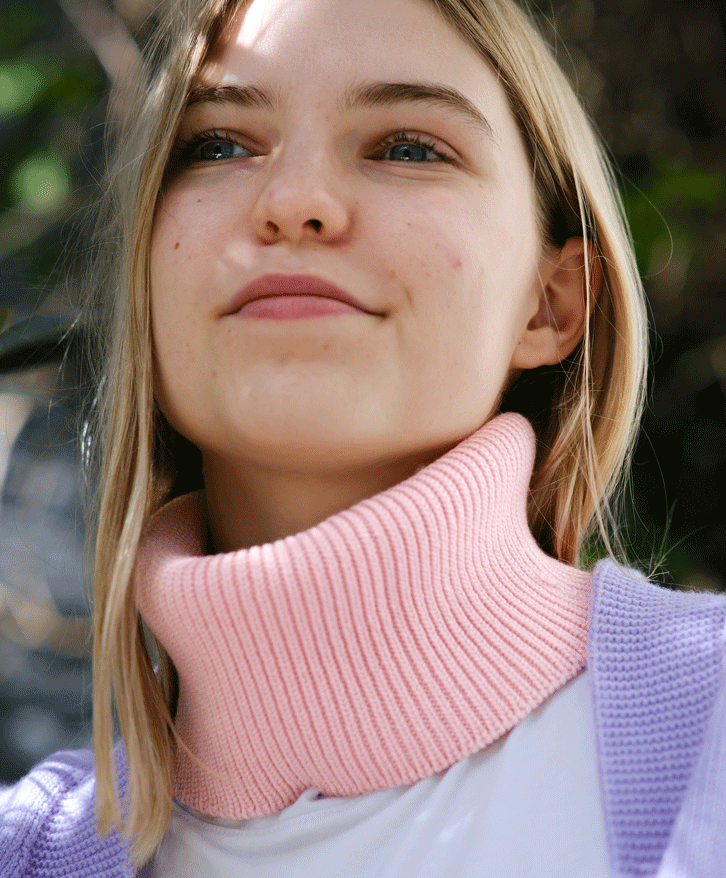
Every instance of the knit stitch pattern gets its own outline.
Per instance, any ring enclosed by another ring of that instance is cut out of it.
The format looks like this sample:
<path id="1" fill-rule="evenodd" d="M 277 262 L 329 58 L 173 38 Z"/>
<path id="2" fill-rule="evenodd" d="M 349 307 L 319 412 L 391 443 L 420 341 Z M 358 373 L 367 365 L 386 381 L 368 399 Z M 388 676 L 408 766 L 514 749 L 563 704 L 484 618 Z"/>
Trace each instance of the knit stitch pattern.
<path id="1" fill-rule="evenodd" d="M 722 596 L 668 592 L 607 560 L 598 563 L 592 578 L 592 610 L 588 656 L 597 724 L 604 814 L 615 878 L 723 878 L 726 872 L 726 599 Z M 0 877 L 14 878 L 132 878 L 128 844 L 115 833 L 104 839 L 96 838 L 92 755 L 84 751 L 59 753 L 39 765 L 16 786 L 0 791 Z M 470 545 L 477 570 L 504 577 L 505 597 L 484 576 L 484 599 L 509 604 L 504 598 L 521 585 L 523 603 L 535 599 L 533 584 L 520 574 L 541 561 L 528 536 L 522 541 L 520 518 L 493 531 L 495 546 L 478 545 L 481 512 L 496 516 L 498 511 L 486 501 L 466 501 L 466 468 L 485 471 L 473 479 L 482 491 L 496 490 L 496 461 L 487 463 L 488 455 L 467 449 L 440 477 L 409 485 L 403 498 L 433 498 L 447 510 L 466 505 L 455 529 L 460 536 L 449 545 L 436 543 L 449 533 L 424 504 L 419 511 L 429 530 L 419 537 L 426 550 L 421 563 L 442 571 L 453 546 Z M 274 605 L 266 616 L 258 610 L 249 625 L 289 611 L 289 630 L 294 634 L 306 610 L 322 628 L 325 621 L 344 625 L 347 637 L 356 638 L 361 628 L 347 617 L 333 615 L 340 605 L 333 600 L 333 614 L 314 614 L 315 592 L 289 595 L 278 581 L 272 581 Z M 499 616 L 491 616 L 491 632 L 474 610 L 480 606 L 456 578 L 443 580 L 446 587 L 433 591 L 436 624 L 464 618 L 472 621 L 469 631 L 498 633 Z M 190 551 L 202 553 L 193 517 L 180 525 L 175 538 L 185 551 L 176 556 L 185 581 L 197 586 L 188 565 Z M 329 551 L 350 546 L 352 556 L 334 555 L 326 560 L 337 569 L 354 568 L 395 544 L 383 541 L 370 556 L 353 542 L 332 545 Z M 386 623 L 374 594 L 363 597 L 355 609 L 367 613 L 365 624 L 375 625 L 371 641 L 383 649 Z M 303 644 L 280 644 L 280 654 L 303 662 L 297 673 L 311 685 L 305 666 L 310 641 L 316 644 L 316 628 L 311 625 Z M 521 606 L 511 625 L 500 632 L 501 642 L 513 637 L 518 617 L 550 631 L 553 620 L 567 615 L 528 613 Z M 422 726 L 410 732 L 419 741 L 460 715 L 453 711 L 433 716 L 433 728 L 424 724 L 433 714 L 422 714 Z M 428 628 L 405 630 L 406 612 L 397 612 L 394 621 L 413 647 Z M 122 746 L 116 748 L 118 783 L 123 798 L 129 775 Z M 504 456 L 504 471 L 516 466 L 510 442 L 502 442 L 497 453 Z M 187 652 L 203 656 L 208 643 L 199 639 L 187 645 Z M 349 704 L 345 729 L 351 728 L 362 705 Z M 395 547 L 406 551 L 410 534 L 397 533 Z M 544 576 L 539 583 L 545 594 L 558 589 Z M 162 568 L 174 553 L 174 546 L 165 546 Z M 433 596 L 430 585 L 421 605 L 428 610 Z M 317 666 L 312 670 L 324 680 L 331 669 Z M 340 645 L 341 656 L 356 648 L 353 642 Z M 529 452 L 518 463 L 525 469 L 532 464 Z M 274 554 L 275 546 L 261 548 L 257 555 Z M 218 602 L 216 613 L 226 613 L 227 603 Z M 422 572 L 417 582 L 425 586 L 430 582 Z M 224 740 L 223 751 L 240 744 Z M 512 503 L 524 508 L 524 494 Z M 256 597 L 256 604 L 269 596 L 265 591 Z M 564 569 L 545 565 L 544 573 Z M 505 502 L 501 515 L 512 516 Z M 319 721 L 308 732 L 318 735 Z M 341 697 L 349 693 L 341 680 Z M 211 676 L 211 691 L 220 684 Z M 451 503 L 443 494 L 454 491 Z M 379 508 L 387 514 L 388 500 Z M 406 571 L 403 560 L 395 570 Z M 420 521 L 410 525 L 418 533 Z"/>
<path id="2" fill-rule="evenodd" d="M 45 760 L 16 785 L 0 792 L 0 877 L 7 878 L 131 878 L 137 873 L 129 860 L 130 846 L 114 832 L 102 839 L 98 837 L 96 829 L 95 790 L 92 753 L 88 750 L 60 752 Z M 118 745 L 115 752 L 120 796 L 125 796 L 127 785 L 127 766 L 122 746 Z"/>
<path id="3" fill-rule="evenodd" d="M 594 683 L 596 723 L 601 760 L 604 809 L 614 870 L 618 878 L 648 878 L 655 875 L 701 878 L 726 874 L 726 717 L 724 676 L 726 601 L 721 595 L 687 593 L 652 587 L 641 574 L 623 569 L 606 560 L 596 570 L 588 665 Z M 663 873 L 657 872 L 690 783 L 692 799 L 684 805 L 674 837 L 675 848 L 667 855 Z"/>
<path id="4" fill-rule="evenodd" d="M 719 679 L 719 694 L 707 728 L 703 747 L 687 788 L 685 801 L 679 813 L 658 874 L 658 878 L 680 878 L 691 875 L 700 878 L 722 878 L 726 873 L 726 669 L 722 663 Z M 726 658 L 726 629 L 721 630 L 720 645 L 722 655 Z"/>
<path id="5" fill-rule="evenodd" d="M 613 861 L 613 878 L 647 875 L 659 878 L 722 878 L 726 873 L 726 680 L 722 657 L 726 643 L 726 599 L 681 593 L 663 604 L 663 591 L 632 572 L 603 561 L 595 569 L 593 579 L 593 612 L 590 644 L 591 678 L 598 721 L 608 732 L 599 736 L 605 820 Z M 128 845 L 115 834 L 99 841 L 95 836 L 95 813 L 90 804 L 94 782 L 91 753 L 64 752 L 42 763 L 14 787 L 0 792 L 0 876 L 10 878 L 131 878 L 133 872 L 128 861 Z M 680 763 L 678 744 L 673 745 L 670 759 L 642 757 L 634 760 L 632 743 L 643 752 L 643 741 L 681 741 L 680 723 L 685 730 L 685 750 L 699 740 L 704 741 L 689 778 L 673 784 L 671 763 Z M 667 690 L 676 693 L 676 699 L 647 698 L 648 689 L 664 677 L 669 679 Z M 642 662 L 637 655 L 654 642 L 641 634 L 659 628 L 665 639 L 655 638 L 660 647 Z M 123 748 L 117 745 L 117 774 L 122 795 L 128 783 Z M 634 679 L 633 662 L 646 671 L 648 676 L 636 680 L 638 694 L 629 695 Z M 679 693 L 691 691 L 693 697 L 683 717 Z M 642 707 L 636 722 L 629 716 L 633 697 Z M 631 781 L 639 785 L 637 811 L 632 808 Z"/>
<path id="6" fill-rule="evenodd" d="M 279 812 L 312 786 L 329 796 L 348 796 L 410 783 L 444 769 L 496 740 L 581 670 L 585 661 L 591 575 L 553 560 L 538 547 L 527 526 L 526 505 L 535 452 L 533 427 L 518 414 L 500 415 L 448 453 L 403 482 L 293 537 L 235 552 L 204 557 L 204 501 L 201 493 L 180 498 L 164 507 L 150 523 L 139 557 L 136 598 L 143 616 L 172 658 L 181 678 L 177 728 L 183 741 L 215 774 L 203 770 L 179 748 L 175 772 L 175 796 L 186 805 L 209 814 L 238 819 Z"/>

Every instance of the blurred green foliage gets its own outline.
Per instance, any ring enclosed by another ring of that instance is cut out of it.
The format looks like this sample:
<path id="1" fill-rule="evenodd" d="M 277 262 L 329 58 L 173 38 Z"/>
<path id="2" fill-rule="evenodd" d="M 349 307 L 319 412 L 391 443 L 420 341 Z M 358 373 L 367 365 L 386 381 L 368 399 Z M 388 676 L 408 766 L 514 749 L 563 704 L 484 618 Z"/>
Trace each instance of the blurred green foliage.
<path id="1" fill-rule="evenodd" d="M 13 3 L 3 5 L 3 27 L 0 31 L 0 243 L 0 300 L 20 316 L 37 306 L 52 290 L 62 272 L 61 258 L 65 252 L 64 223 L 82 207 L 89 180 L 89 157 L 82 152 L 88 148 L 88 130 L 100 117 L 96 114 L 106 86 L 104 74 L 90 49 L 78 35 L 56 3 L 42 2 L 36 5 Z"/>
<path id="2" fill-rule="evenodd" d="M 653 272 L 655 262 L 673 247 L 692 252 L 698 244 L 692 226 L 681 217 L 684 208 L 702 211 L 714 211 L 724 206 L 724 181 L 719 174 L 661 156 L 655 156 L 645 176 L 637 184 L 625 178 L 623 182 L 623 199 L 641 274 L 646 276 Z"/>

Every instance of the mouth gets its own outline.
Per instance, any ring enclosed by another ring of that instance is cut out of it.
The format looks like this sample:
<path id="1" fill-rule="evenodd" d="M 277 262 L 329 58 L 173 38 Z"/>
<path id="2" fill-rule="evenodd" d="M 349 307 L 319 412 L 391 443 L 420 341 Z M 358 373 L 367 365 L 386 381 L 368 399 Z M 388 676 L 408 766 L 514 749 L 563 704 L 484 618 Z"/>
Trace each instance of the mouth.
<path id="1" fill-rule="evenodd" d="M 307 316 L 321 316 L 356 311 L 375 316 L 383 316 L 381 312 L 371 309 L 350 294 L 331 283 L 313 275 L 276 273 L 261 276 L 248 284 L 237 294 L 224 312 L 224 316 L 235 314 L 264 317 Z"/>

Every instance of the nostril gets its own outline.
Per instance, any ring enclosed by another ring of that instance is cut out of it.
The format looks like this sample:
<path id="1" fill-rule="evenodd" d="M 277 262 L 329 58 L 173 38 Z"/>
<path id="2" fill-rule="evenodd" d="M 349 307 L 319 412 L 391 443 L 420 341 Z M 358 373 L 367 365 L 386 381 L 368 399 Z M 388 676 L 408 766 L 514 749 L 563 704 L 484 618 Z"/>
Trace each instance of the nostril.
<path id="1" fill-rule="evenodd" d="M 320 232 L 322 226 L 322 222 L 316 219 L 310 219 L 307 223 L 314 228 L 316 232 Z"/>

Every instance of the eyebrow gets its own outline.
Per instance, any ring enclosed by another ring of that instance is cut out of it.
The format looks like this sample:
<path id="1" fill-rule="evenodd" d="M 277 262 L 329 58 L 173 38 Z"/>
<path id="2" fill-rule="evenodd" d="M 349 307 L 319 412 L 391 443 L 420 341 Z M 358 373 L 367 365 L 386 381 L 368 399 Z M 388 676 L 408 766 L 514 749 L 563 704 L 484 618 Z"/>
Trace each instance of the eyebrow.
<path id="1" fill-rule="evenodd" d="M 489 137 L 493 139 L 494 133 L 490 123 L 477 107 L 460 92 L 448 86 L 424 82 L 372 82 L 359 85 L 347 91 L 344 96 L 343 103 L 344 108 L 349 110 L 359 107 L 392 107 L 400 104 L 415 103 L 427 104 L 442 107 L 465 117 L 476 127 L 480 129 Z"/>
<path id="2" fill-rule="evenodd" d="M 270 91 L 255 85 L 240 86 L 236 85 L 215 85 L 207 86 L 199 84 L 192 87 L 186 102 L 187 108 L 199 103 L 231 104 L 243 107 L 255 107 L 273 110 L 278 106 L 279 102 Z"/>
<path id="3" fill-rule="evenodd" d="M 460 92 L 448 86 L 424 82 L 373 82 L 361 84 L 347 90 L 343 95 L 342 108 L 348 111 L 361 107 L 392 107 L 402 104 L 427 104 L 442 107 L 462 116 L 489 137 L 494 139 L 494 132 L 488 120 L 472 102 Z M 260 108 L 273 110 L 279 106 L 281 100 L 270 91 L 257 85 L 198 85 L 192 88 L 187 101 L 187 107 L 202 103 L 231 104 L 246 108 Z"/>

